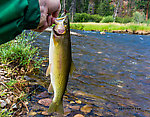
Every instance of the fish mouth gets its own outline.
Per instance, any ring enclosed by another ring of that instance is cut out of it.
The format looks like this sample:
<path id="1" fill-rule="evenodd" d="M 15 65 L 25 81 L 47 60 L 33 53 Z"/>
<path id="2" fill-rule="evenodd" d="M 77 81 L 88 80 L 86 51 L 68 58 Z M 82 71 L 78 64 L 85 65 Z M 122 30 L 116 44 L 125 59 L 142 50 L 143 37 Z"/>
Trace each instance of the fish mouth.
<path id="1" fill-rule="evenodd" d="M 60 36 L 65 34 L 66 32 L 64 27 L 58 29 L 55 25 L 53 28 L 53 30 L 55 35 Z"/>

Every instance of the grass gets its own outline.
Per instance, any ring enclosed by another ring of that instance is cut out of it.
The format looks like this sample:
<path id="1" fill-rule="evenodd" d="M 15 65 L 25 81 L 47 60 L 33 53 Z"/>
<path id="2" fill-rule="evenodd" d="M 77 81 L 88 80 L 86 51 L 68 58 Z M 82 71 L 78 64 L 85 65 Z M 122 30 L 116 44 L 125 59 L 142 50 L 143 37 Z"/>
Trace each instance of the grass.
<path id="1" fill-rule="evenodd" d="M 150 31 L 150 26 L 145 24 L 138 24 L 130 23 L 126 24 L 112 23 L 71 23 L 71 29 L 76 29 L 80 30 L 93 31 L 91 30 L 100 31 L 104 31 L 111 32 L 115 30 L 120 30 L 125 31 L 123 30 L 138 31 Z"/>
<path id="2" fill-rule="evenodd" d="M 16 39 L 6 43 L 2 45 L 0 45 L 0 62 L 7 65 L 12 67 L 7 67 L 7 71 L 12 72 L 12 71 L 17 72 L 24 71 L 24 73 L 31 72 L 37 69 L 39 69 L 42 62 L 45 58 L 40 58 L 39 55 L 39 51 L 38 47 L 36 47 L 32 46 L 32 43 L 34 43 L 34 39 L 37 35 L 37 33 L 33 32 L 28 33 L 24 32 L 22 34 L 17 37 L 16 38 Z"/>

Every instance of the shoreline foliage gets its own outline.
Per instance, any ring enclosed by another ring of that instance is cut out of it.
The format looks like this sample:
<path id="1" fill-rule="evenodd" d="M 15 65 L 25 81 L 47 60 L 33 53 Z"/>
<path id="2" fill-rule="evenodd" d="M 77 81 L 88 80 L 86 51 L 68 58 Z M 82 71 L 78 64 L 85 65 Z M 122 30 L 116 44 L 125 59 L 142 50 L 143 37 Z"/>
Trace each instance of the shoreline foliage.
<path id="1" fill-rule="evenodd" d="M 44 58 L 40 58 L 39 55 L 39 51 L 38 47 L 34 47 L 32 44 L 34 43 L 34 37 L 35 39 L 38 35 L 34 32 L 32 31 L 29 33 L 23 32 L 23 33 L 16 37 L 17 38 L 4 44 L 0 45 L 0 63 L 4 64 L 8 67 L 6 68 L 8 72 L 8 68 L 10 72 L 16 72 L 20 74 L 26 74 L 26 73 L 34 71 L 40 68 L 40 64 L 41 65 Z"/>

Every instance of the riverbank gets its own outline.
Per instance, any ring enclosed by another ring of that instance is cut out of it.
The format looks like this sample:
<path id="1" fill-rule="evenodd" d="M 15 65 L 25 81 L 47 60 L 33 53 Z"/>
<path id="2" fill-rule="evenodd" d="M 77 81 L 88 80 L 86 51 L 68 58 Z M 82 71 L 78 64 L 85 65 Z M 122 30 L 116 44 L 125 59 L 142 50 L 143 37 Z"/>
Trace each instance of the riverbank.
<path id="1" fill-rule="evenodd" d="M 88 31 L 96 31 L 105 32 L 120 33 L 138 34 L 141 35 L 150 35 L 150 25 L 144 24 L 138 24 L 130 23 L 126 24 L 114 23 L 96 23 L 89 22 L 85 23 L 71 23 L 71 29 L 83 30 Z"/>

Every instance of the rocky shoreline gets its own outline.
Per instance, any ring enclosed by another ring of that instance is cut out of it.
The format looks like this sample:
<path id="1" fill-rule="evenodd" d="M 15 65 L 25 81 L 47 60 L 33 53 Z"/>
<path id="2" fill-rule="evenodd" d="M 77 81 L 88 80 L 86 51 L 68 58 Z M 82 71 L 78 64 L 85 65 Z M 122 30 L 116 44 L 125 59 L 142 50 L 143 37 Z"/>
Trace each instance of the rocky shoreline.
<path id="1" fill-rule="evenodd" d="M 113 30 L 112 33 L 126 33 L 131 34 L 144 35 L 150 35 L 150 31 L 137 31 L 123 30 Z"/>
<path id="2" fill-rule="evenodd" d="M 28 117 L 41 116 L 47 116 L 52 117 L 54 116 L 59 117 L 61 116 L 56 113 L 49 115 L 47 112 L 49 106 L 52 100 L 52 95 L 49 94 L 45 88 L 36 83 L 31 83 L 27 80 L 31 80 L 31 78 L 27 76 L 17 76 L 17 73 L 14 77 L 14 75 L 8 75 L 8 72 L 3 67 L 7 65 L 1 64 L 0 67 L 0 117 L 10 116 L 13 117 L 23 117 L 30 116 Z M 98 110 L 96 112 L 92 112 L 94 108 L 92 103 L 85 99 L 84 100 L 76 98 L 80 95 L 85 95 L 84 93 L 80 92 L 76 92 L 70 93 L 66 93 L 63 100 L 64 100 L 64 116 L 73 117 L 84 117 L 89 115 L 92 116 L 99 116 L 103 113 L 99 113 Z M 112 113 L 108 113 L 111 114 L 112 116 Z"/>

